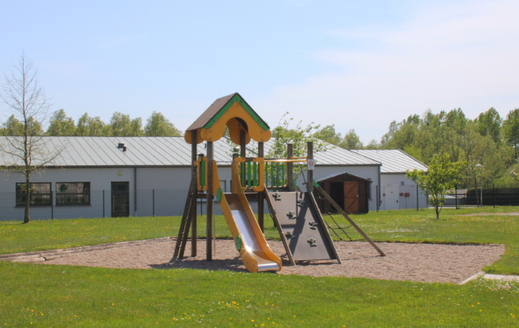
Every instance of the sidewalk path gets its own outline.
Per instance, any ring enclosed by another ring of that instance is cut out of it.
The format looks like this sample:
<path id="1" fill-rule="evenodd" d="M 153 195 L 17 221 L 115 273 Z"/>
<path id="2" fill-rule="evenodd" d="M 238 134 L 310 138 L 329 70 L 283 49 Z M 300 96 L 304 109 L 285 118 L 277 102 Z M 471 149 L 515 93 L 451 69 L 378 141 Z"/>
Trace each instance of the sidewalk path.
<path id="1" fill-rule="evenodd" d="M 461 285 L 465 284 L 469 282 L 477 279 L 481 277 L 485 279 L 492 280 L 509 281 L 514 282 L 518 282 L 519 284 L 519 276 L 515 275 L 506 275 L 490 274 L 486 274 L 486 273 L 482 271 L 474 275 L 463 281 L 459 284 Z"/>

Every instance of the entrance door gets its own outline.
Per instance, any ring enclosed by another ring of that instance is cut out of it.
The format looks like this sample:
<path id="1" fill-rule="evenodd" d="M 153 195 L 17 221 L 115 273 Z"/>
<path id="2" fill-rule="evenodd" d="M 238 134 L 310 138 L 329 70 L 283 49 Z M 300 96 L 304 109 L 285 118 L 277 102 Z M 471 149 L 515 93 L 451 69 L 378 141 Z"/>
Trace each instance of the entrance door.
<path id="1" fill-rule="evenodd" d="M 344 209 L 346 213 L 359 213 L 359 190 L 357 181 L 344 181 Z"/>
<path id="2" fill-rule="evenodd" d="M 335 202 L 342 208 L 340 209 L 344 209 L 344 189 L 343 182 L 330 182 L 330 195 Z M 332 207 L 330 210 L 335 212 L 338 210 Z"/>
<path id="3" fill-rule="evenodd" d="M 111 185 L 112 207 L 112 217 L 129 217 L 129 207 L 130 209 L 129 202 L 130 198 L 129 189 L 129 182 L 112 182 Z"/>
<path id="4" fill-rule="evenodd" d="M 400 186 L 395 184 L 391 184 L 393 185 L 383 185 L 382 188 L 382 209 L 385 210 L 389 210 L 398 209 L 400 208 L 399 203 L 399 190 Z"/>

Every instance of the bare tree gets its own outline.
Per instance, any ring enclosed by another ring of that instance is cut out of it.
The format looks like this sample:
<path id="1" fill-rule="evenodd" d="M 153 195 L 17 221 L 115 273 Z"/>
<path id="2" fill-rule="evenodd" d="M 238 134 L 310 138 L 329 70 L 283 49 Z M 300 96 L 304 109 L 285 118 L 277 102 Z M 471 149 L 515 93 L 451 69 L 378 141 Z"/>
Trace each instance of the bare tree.
<path id="1" fill-rule="evenodd" d="M 3 92 L 0 97 L 14 115 L 24 127 L 18 136 L 5 136 L 0 143 L 0 148 L 6 161 L 5 169 L 11 172 L 21 174 L 25 179 L 25 185 L 20 191 L 25 197 L 24 223 L 30 223 L 30 210 L 32 186 L 30 180 L 33 173 L 40 171 L 53 162 L 61 152 L 63 148 L 51 148 L 46 146 L 43 138 L 44 134 L 43 130 L 34 128 L 35 124 L 43 127 L 50 105 L 43 89 L 39 86 L 37 78 L 37 71 L 33 66 L 32 61 L 22 54 L 18 65 L 14 65 L 15 71 L 9 76 L 5 74 L 5 83 L 3 87 Z"/>

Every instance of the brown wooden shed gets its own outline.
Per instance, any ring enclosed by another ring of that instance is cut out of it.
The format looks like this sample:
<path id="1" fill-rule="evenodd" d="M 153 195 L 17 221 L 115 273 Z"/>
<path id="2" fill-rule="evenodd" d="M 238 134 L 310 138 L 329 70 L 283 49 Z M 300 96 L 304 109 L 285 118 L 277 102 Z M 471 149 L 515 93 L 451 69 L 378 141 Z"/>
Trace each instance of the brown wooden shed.
<path id="1" fill-rule="evenodd" d="M 323 177 L 316 180 L 318 183 L 346 213 L 352 214 L 369 212 L 369 202 L 371 190 L 371 181 L 367 179 L 344 172 L 328 176 Z M 318 202 L 320 209 L 323 213 L 334 212 L 337 210 L 325 199 L 321 199 L 316 193 L 316 198 Z"/>

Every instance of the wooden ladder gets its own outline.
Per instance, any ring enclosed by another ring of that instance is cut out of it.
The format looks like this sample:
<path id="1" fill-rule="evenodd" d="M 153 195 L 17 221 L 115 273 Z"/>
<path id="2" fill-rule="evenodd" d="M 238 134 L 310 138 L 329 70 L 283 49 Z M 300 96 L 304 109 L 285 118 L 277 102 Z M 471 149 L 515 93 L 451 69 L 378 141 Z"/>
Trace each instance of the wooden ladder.
<path id="1" fill-rule="evenodd" d="M 197 179 L 195 174 L 192 178 L 189 189 L 181 222 L 177 239 L 173 258 L 183 258 L 186 244 L 189 236 L 189 232 L 191 224 L 196 212 L 197 198 L 196 196 L 197 192 Z"/>

